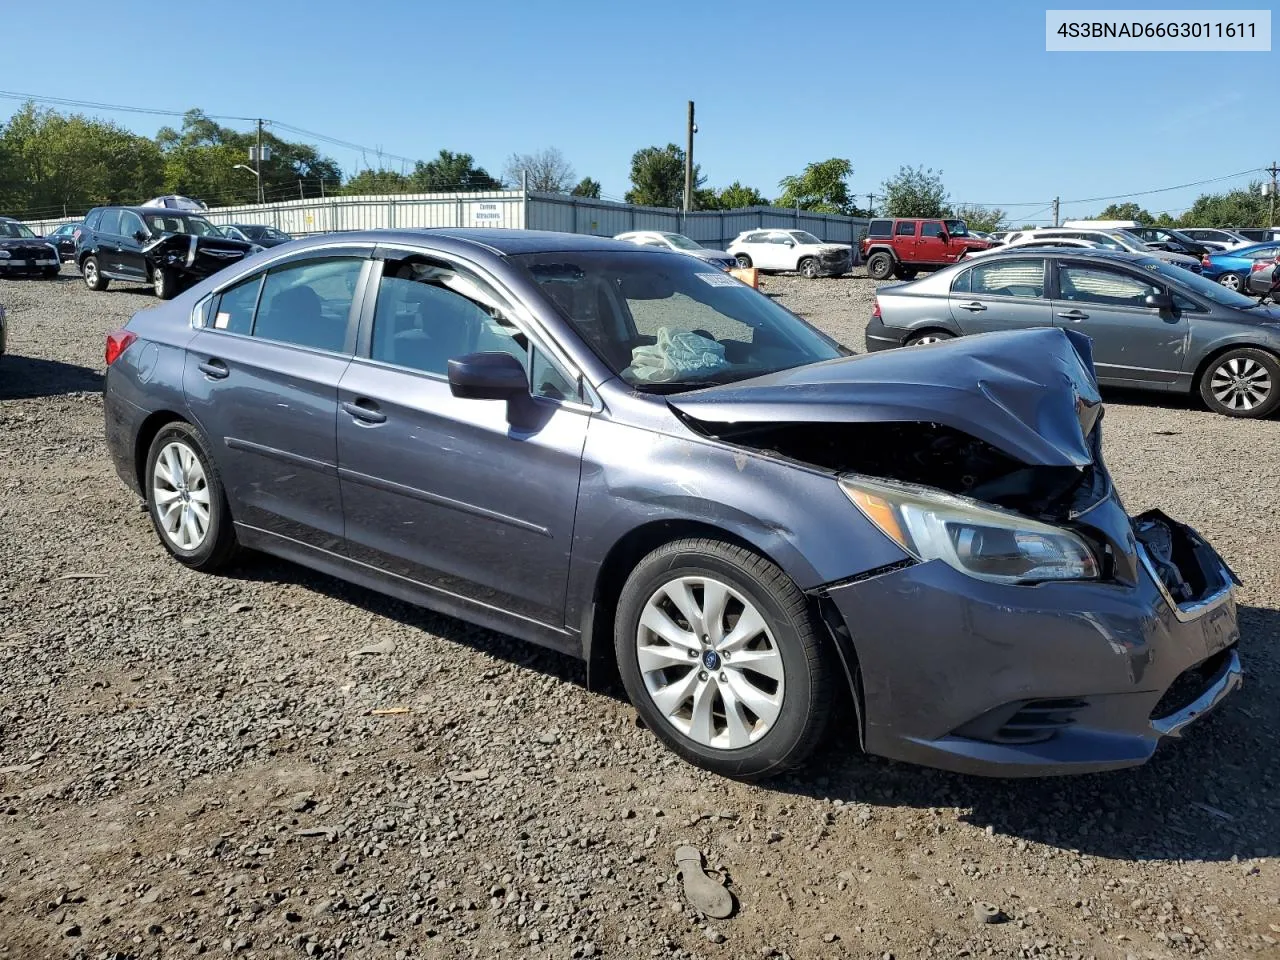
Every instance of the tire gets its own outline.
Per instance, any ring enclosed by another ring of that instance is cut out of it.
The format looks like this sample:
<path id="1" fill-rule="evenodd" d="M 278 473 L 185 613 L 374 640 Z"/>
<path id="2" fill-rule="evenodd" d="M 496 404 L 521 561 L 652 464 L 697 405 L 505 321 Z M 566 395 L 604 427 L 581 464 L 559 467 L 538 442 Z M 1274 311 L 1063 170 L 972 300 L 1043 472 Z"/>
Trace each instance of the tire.
<path id="1" fill-rule="evenodd" d="M 893 259 L 888 253 L 881 251 L 872 254 L 867 261 L 867 272 L 869 277 L 874 280 L 880 281 L 888 279 L 892 275 L 895 265 Z"/>
<path id="2" fill-rule="evenodd" d="M 799 272 L 805 279 L 817 279 L 819 275 L 819 264 L 815 257 L 806 257 L 799 262 L 798 267 Z"/>
<path id="3" fill-rule="evenodd" d="M 167 268 L 155 268 L 153 276 L 154 291 L 157 298 L 161 300 L 170 300 L 179 293 L 179 282 L 175 273 Z"/>
<path id="4" fill-rule="evenodd" d="M 1210 410 L 1223 415 L 1240 418 L 1264 418 L 1280 407 L 1280 358 L 1264 350 L 1251 347 L 1241 347 L 1230 350 L 1213 360 L 1205 369 L 1200 378 L 1199 387 L 1200 396 Z"/>
<path id="5" fill-rule="evenodd" d="M 736 257 L 737 264 L 740 269 L 749 269 L 752 265 L 752 261 L 750 257 L 743 253 L 738 253 Z"/>
<path id="6" fill-rule="evenodd" d="M 1243 292 L 1246 284 L 1245 280 L 1240 274 L 1234 273 L 1224 273 L 1218 278 L 1217 282 L 1228 289 L 1238 292 Z"/>
<path id="7" fill-rule="evenodd" d="M 722 776 L 751 781 L 775 776 L 802 764 L 821 740 L 831 712 L 836 669 L 813 621 L 805 596 L 779 567 L 743 547 L 711 539 L 691 539 L 666 544 L 646 556 L 631 573 L 620 594 L 614 628 L 617 663 L 624 686 L 643 721 L 670 749 L 691 763 Z M 685 629 L 695 621 L 681 615 L 671 595 L 683 596 L 697 617 L 703 612 L 708 586 L 725 588 L 726 600 L 704 635 Z M 752 610 L 759 628 L 735 639 L 734 630 Z M 656 616 L 672 633 L 659 634 L 649 627 Z M 743 669 L 730 653 L 762 669 Z"/>
<path id="8" fill-rule="evenodd" d="M 914 268 L 903 267 L 901 270 L 902 279 L 910 281 L 918 275 L 918 270 Z"/>
<path id="9" fill-rule="evenodd" d="M 925 330 L 911 335 L 905 342 L 905 346 L 912 346 L 925 345 L 949 340 L 955 338 L 952 333 L 942 330 Z"/>
<path id="10" fill-rule="evenodd" d="M 97 292 L 105 291 L 108 287 L 110 281 L 101 275 L 96 257 L 90 255 L 81 263 L 81 270 L 86 286 L 91 290 Z"/>
<path id="11" fill-rule="evenodd" d="M 148 452 L 145 475 L 148 512 L 161 543 L 176 560 L 194 569 L 211 572 L 226 566 L 236 552 L 237 543 L 219 472 L 196 428 L 185 422 L 177 421 L 162 427 L 153 440 Z M 172 512 L 162 512 L 161 501 L 174 504 L 180 513 L 175 522 Z M 198 506 L 205 506 L 205 523 L 200 524 Z"/>

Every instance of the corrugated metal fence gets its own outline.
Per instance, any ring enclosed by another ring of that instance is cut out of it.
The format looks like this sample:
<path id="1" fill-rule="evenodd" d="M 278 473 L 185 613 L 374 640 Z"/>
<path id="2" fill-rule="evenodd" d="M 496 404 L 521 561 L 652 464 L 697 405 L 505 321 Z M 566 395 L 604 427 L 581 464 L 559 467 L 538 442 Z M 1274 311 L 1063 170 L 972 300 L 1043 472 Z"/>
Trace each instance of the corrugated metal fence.
<path id="1" fill-rule="evenodd" d="M 815 213 L 776 207 L 755 207 L 726 211 L 701 211 L 685 214 L 681 211 L 556 194 L 526 193 L 519 190 L 477 193 L 383 195 L 285 201 L 277 203 L 214 208 L 206 214 L 216 224 L 245 223 L 269 225 L 295 236 L 342 231 L 393 228 L 462 227 L 524 228 L 609 236 L 632 230 L 659 230 L 683 233 L 706 246 L 723 249 L 742 231 L 764 228 L 804 229 L 825 241 L 855 245 L 867 229 L 867 219 Z M 36 233 L 46 233 L 76 217 L 26 222 Z"/>

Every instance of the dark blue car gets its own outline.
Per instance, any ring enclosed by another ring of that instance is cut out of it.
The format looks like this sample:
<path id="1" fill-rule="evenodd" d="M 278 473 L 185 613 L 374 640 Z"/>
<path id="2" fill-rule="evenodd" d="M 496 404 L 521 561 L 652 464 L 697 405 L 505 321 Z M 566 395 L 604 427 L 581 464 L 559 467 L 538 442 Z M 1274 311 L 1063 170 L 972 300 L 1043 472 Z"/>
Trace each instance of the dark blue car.
<path id="1" fill-rule="evenodd" d="M 1248 279 L 1256 263 L 1273 261 L 1280 253 L 1280 242 L 1267 242 L 1212 254 L 1202 260 L 1203 276 L 1217 282 L 1233 291 L 1248 292 Z"/>
<path id="2" fill-rule="evenodd" d="M 762 294 L 697 258 L 589 236 L 502 230 L 356 232 L 304 239 L 234 264 L 109 335 L 104 405 L 109 449 L 120 477 L 145 499 L 160 542 L 179 562 L 204 571 L 226 565 L 243 545 L 587 660 L 589 683 L 616 670 L 647 727 L 684 758 L 727 777 L 766 778 L 801 763 L 837 716 L 842 739 L 875 754 L 974 773 L 1033 776 L 1139 765 L 1240 684 L 1234 578 L 1218 554 L 1193 531 L 1158 512 L 1127 516 L 1102 459 L 1102 410 L 1086 336 L 1056 328 L 992 334 L 858 358 Z"/>

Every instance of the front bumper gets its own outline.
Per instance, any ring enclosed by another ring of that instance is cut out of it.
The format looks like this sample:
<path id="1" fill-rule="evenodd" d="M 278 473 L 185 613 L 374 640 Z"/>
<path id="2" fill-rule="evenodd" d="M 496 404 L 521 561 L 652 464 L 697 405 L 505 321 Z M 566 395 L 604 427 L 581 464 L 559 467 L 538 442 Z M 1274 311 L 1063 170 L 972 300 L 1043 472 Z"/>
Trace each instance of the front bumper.
<path id="1" fill-rule="evenodd" d="M 1242 673 L 1236 647 L 1239 634 L 1232 576 L 1215 552 L 1197 538 L 1197 555 L 1204 566 L 1205 590 L 1193 601 L 1175 604 L 1140 546 L 1137 584 L 1048 583 L 1035 586 L 1007 586 L 979 581 L 935 560 L 829 588 L 824 592 L 847 625 L 860 669 L 865 748 L 872 754 L 965 773 L 1006 777 L 1094 772 L 1137 765 L 1149 760 L 1162 738 L 1176 736 L 1240 685 Z"/>
<path id="2" fill-rule="evenodd" d="M 60 267 L 60 261 L 54 254 L 47 257 L 33 258 L 18 258 L 0 259 L 0 275 L 42 275 L 50 269 Z"/>

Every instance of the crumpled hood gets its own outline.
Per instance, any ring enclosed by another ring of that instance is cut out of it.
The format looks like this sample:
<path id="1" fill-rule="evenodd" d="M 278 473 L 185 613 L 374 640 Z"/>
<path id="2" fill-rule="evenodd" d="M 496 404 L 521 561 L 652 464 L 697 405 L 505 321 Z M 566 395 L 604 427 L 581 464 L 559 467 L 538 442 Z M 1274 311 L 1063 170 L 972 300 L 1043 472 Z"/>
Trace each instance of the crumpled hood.
<path id="1" fill-rule="evenodd" d="M 1094 461 L 1088 437 L 1103 410 L 1092 365 L 1091 341 L 1081 334 L 1052 327 L 965 337 L 940 343 L 833 360 L 731 384 L 670 396 L 667 402 L 682 415 L 704 423 L 787 423 L 920 422 L 941 424 L 974 436 L 1028 465 L 1085 467 Z"/>

